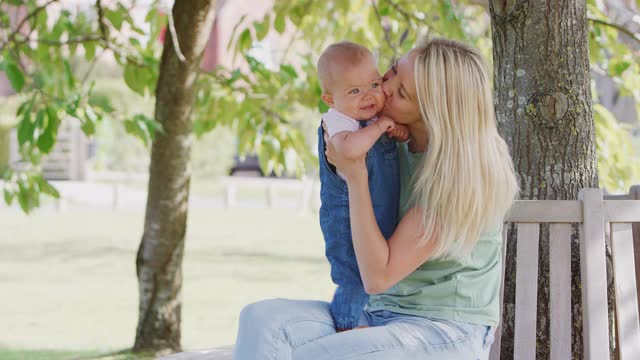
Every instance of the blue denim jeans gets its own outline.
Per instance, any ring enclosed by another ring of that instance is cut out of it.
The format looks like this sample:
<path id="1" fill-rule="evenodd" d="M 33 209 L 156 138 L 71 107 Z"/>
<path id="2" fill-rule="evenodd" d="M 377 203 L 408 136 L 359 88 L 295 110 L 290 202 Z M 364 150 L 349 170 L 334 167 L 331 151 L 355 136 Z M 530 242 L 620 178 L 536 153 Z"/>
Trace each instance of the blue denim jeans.
<path id="1" fill-rule="evenodd" d="M 338 360 L 342 359 L 361 360 L 415 360 L 419 359 L 460 360 L 487 360 L 493 339 L 494 328 L 488 326 L 394 313 L 388 311 L 362 312 L 359 323 L 370 327 L 337 333 L 330 313 L 329 303 L 320 301 L 272 299 L 251 304 L 245 307 L 240 314 L 239 328 L 233 360 Z"/>
<path id="2" fill-rule="evenodd" d="M 331 305 L 331 313 L 337 328 L 350 329 L 357 326 L 361 313 L 369 298 L 364 289 L 357 264 L 351 236 L 348 191 L 346 182 L 338 176 L 334 169 L 327 161 L 324 153 L 325 147 L 322 126 L 318 130 L 318 148 L 321 189 L 320 225 L 325 241 L 325 254 L 331 265 L 331 278 L 337 286 Z M 384 133 L 368 152 L 366 159 L 370 193 L 377 223 L 383 235 L 388 239 L 397 225 L 400 186 L 397 144 Z"/>

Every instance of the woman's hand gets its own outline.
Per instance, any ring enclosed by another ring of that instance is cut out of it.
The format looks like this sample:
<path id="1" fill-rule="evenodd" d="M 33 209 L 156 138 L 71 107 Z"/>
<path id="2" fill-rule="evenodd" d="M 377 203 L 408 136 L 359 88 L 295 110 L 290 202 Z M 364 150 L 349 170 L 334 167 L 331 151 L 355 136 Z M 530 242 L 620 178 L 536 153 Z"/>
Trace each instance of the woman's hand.
<path id="1" fill-rule="evenodd" d="M 348 182 L 363 179 L 366 181 L 368 177 L 365 159 L 366 158 L 366 154 L 358 158 L 352 159 L 347 158 L 345 155 L 340 153 L 336 150 L 332 141 L 329 137 L 324 122 L 322 124 L 324 132 L 324 139 L 326 146 L 325 155 L 328 161 L 338 169 L 345 177 Z"/>

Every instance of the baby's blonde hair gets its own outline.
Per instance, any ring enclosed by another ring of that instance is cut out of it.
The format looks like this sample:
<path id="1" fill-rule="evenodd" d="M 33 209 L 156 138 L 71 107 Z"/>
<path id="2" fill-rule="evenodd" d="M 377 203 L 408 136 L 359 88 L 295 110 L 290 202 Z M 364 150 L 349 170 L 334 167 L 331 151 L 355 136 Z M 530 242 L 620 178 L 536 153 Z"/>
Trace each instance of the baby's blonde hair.
<path id="1" fill-rule="evenodd" d="M 327 93 L 340 72 L 346 71 L 351 67 L 360 64 L 364 58 L 373 57 L 369 49 L 359 44 L 348 41 L 343 41 L 333 44 L 327 47 L 320 56 L 317 65 L 318 76 L 323 93 Z"/>
<path id="2" fill-rule="evenodd" d="M 434 258 L 461 259 L 469 256 L 482 234 L 500 228 L 509 209 L 518 191 L 518 186 L 514 169 L 507 145 L 497 131 L 488 67 L 480 53 L 475 49 L 457 41 L 436 38 L 426 39 L 413 51 L 417 52 L 414 71 L 420 110 L 429 138 L 424 160 L 412 179 L 414 187 L 413 198 L 416 204 L 422 208 L 422 223 L 425 229 L 421 244 L 435 240 Z"/>

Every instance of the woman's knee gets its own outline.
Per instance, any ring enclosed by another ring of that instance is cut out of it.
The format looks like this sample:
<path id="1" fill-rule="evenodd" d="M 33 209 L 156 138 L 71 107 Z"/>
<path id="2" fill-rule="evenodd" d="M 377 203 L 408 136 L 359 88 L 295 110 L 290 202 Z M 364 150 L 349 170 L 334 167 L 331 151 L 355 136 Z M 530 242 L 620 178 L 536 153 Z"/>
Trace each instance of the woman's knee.
<path id="1" fill-rule="evenodd" d="M 286 309 L 285 299 L 268 299 L 266 300 L 262 300 L 245 306 L 240 313 L 240 323 L 262 323 L 278 315 L 276 314 L 283 309 Z"/>
<path id="2" fill-rule="evenodd" d="M 262 300 L 248 305 L 243 308 L 240 314 L 240 323 L 250 325 L 266 325 L 270 327 L 280 327 L 286 323 L 304 320 L 310 320 L 324 322 L 332 324 L 332 320 L 329 310 L 329 303 L 321 301 L 293 300 L 277 298 L 279 299 L 272 299 Z"/>

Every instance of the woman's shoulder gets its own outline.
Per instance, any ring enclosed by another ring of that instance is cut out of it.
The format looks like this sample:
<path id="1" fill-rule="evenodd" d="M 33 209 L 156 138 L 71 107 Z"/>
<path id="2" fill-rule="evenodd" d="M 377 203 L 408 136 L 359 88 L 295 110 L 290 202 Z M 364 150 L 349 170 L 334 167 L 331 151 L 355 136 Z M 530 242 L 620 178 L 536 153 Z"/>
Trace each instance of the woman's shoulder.
<path id="1" fill-rule="evenodd" d="M 502 240 L 502 231 L 503 227 L 501 223 L 498 225 L 490 228 L 481 234 L 480 238 L 481 242 L 482 240 L 497 241 L 501 242 Z"/>

